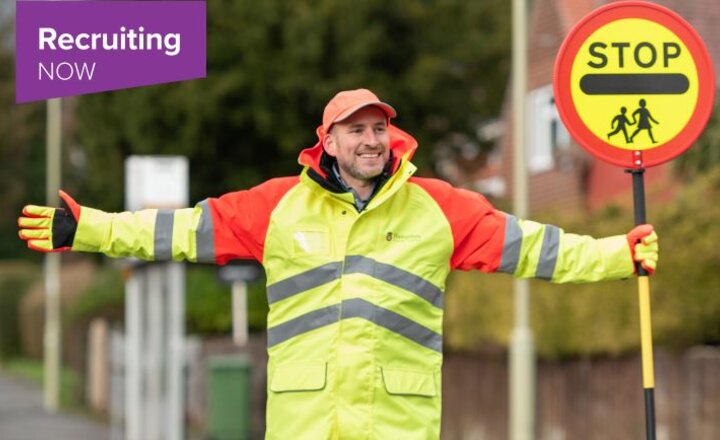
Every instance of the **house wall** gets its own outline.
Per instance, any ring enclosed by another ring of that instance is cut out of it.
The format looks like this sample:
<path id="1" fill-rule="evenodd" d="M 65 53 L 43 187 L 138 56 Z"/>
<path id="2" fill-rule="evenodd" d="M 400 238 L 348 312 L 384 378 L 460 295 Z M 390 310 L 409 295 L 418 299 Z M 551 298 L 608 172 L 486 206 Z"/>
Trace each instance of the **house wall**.
<path id="1" fill-rule="evenodd" d="M 529 202 L 531 211 L 542 209 L 583 209 L 587 208 L 583 188 L 583 182 L 581 178 L 586 168 L 586 154 L 573 145 L 570 151 L 558 158 L 557 167 L 553 170 L 531 174 L 529 178 Z M 551 83 L 555 57 L 564 37 L 562 30 L 562 19 L 550 0 L 537 0 L 529 22 L 531 31 L 528 44 L 529 58 L 528 87 L 529 91 Z M 501 141 L 502 155 L 502 173 L 506 180 L 508 190 L 507 194 L 511 196 L 513 185 L 512 178 L 513 146 L 511 105 L 506 105 L 504 111 L 504 119 L 508 121 L 506 134 Z M 531 132 L 526 136 L 532 136 Z"/>

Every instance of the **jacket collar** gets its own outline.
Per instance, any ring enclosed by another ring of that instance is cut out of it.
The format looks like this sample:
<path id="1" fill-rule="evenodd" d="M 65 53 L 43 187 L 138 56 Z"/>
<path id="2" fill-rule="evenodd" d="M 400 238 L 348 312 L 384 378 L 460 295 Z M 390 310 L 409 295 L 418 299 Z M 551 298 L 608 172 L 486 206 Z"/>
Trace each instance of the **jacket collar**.
<path id="1" fill-rule="evenodd" d="M 366 211 L 371 210 L 380 205 L 398 191 L 416 171 L 416 167 L 411 162 L 397 160 L 399 165 L 396 170 L 392 175 L 386 172 L 381 175 L 370 199 L 361 211 Z M 355 206 L 354 195 L 343 188 L 332 179 L 324 179 L 312 168 L 306 166 L 300 176 L 300 181 L 312 188 L 323 189 L 325 194 L 331 197 L 337 198 L 351 205 Z M 330 172 L 331 177 L 334 174 Z"/>

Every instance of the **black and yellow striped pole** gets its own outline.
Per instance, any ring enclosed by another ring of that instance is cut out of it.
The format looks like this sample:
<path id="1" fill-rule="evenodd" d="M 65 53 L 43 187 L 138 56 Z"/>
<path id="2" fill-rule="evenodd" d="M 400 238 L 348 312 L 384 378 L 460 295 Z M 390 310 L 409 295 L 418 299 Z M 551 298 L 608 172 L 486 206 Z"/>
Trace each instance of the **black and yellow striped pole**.
<path id="1" fill-rule="evenodd" d="M 649 275 L 640 263 L 635 263 L 638 277 L 638 286 L 640 321 L 641 351 L 646 423 L 647 440 L 655 440 L 655 425 L 654 390 L 655 386 L 652 335 Z M 634 221 L 636 226 L 647 223 L 646 216 L 644 182 L 644 168 L 627 170 L 632 175 L 633 185 Z"/>

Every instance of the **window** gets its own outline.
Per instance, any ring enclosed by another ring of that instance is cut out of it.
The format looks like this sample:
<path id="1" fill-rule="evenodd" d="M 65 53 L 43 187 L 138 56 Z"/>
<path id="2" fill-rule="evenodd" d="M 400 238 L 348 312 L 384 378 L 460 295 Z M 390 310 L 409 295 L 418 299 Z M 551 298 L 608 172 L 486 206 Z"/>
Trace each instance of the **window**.
<path id="1" fill-rule="evenodd" d="M 548 85 L 529 92 L 527 98 L 527 112 L 526 122 L 527 126 L 528 168 L 530 172 L 535 173 L 546 171 L 554 168 L 556 155 L 559 151 L 568 149 L 570 142 L 570 137 L 560 118 L 556 109 L 552 92 L 552 86 Z"/>

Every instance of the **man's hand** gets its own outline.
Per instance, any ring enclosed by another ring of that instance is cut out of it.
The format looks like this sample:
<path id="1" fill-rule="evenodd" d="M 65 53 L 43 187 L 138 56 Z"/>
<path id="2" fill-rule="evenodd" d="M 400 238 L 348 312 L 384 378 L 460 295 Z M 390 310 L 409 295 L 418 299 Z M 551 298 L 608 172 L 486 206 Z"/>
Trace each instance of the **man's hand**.
<path id="1" fill-rule="evenodd" d="M 42 252 L 63 252 L 71 249 L 80 216 L 81 207 L 68 195 L 64 191 L 59 191 L 62 207 L 56 208 L 32 205 L 28 205 L 23 208 L 23 216 L 18 218 L 19 234 L 20 238 L 27 241 L 28 248 Z"/>
<path id="2" fill-rule="evenodd" d="M 659 248 L 658 241 L 658 237 L 652 225 L 644 224 L 635 227 L 627 234 L 627 238 L 630 248 L 633 261 L 637 262 L 651 275 L 654 273 L 657 265 Z"/>

